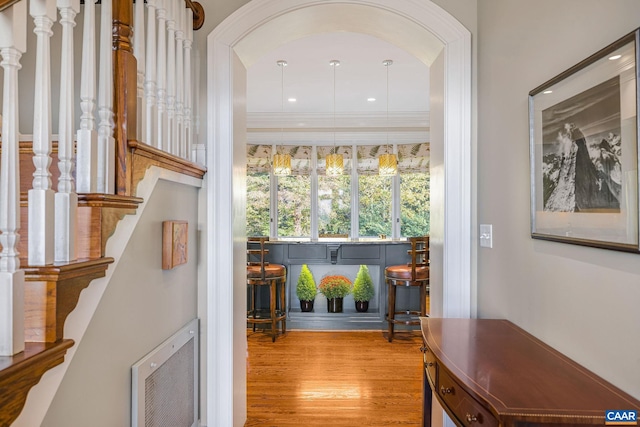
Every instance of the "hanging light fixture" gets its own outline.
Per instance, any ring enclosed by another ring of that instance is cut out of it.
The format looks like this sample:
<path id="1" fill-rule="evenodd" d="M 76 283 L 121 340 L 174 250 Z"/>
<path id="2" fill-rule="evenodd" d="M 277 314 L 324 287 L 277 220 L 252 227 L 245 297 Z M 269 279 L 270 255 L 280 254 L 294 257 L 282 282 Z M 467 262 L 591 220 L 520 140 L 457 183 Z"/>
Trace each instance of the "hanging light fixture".
<path id="1" fill-rule="evenodd" d="M 291 156 L 287 153 L 276 152 L 273 156 L 273 173 L 277 176 L 286 176 L 291 174 Z M 283 60 L 278 60 L 277 64 L 281 69 L 281 112 L 284 113 L 284 67 L 287 67 L 287 62 Z M 281 127 L 281 143 L 284 139 L 284 132 L 282 124 Z M 284 115 L 281 116 L 281 124 L 283 119 Z M 276 146 L 276 151 L 279 149 Z"/>
<path id="2" fill-rule="evenodd" d="M 326 155 L 326 176 L 335 176 L 342 175 L 344 166 L 344 161 L 343 154 L 337 154 L 335 116 L 336 112 L 335 101 L 335 91 L 336 93 L 335 84 L 335 70 L 340 64 L 340 60 L 331 60 L 330 64 L 333 68 L 333 128 L 334 132 L 333 136 L 334 142 L 334 147 L 330 154 Z"/>
<path id="3" fill-rule="evenodd" d="M 389 139 L 389 67 L 393 64 L 393 60 L 384 60 L 383 65 L 387 68 L 386 85 L 387 96 L 386 119 L 386 138 L 385 153 L 381 154 L 378 159 L 379 165 L 378 171 L 380 176 L 392 176 L 397 174 L 397 160 L 395 155 L 390 152 Z"/>

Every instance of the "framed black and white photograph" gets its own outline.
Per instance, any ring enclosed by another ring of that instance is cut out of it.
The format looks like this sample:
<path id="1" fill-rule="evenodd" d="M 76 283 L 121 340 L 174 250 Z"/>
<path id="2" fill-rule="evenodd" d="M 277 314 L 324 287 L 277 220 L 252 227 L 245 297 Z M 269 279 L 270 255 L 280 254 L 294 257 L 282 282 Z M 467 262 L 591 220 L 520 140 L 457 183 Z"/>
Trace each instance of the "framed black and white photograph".
<path id="1" fill-rule="evenodd" d="M 531 170 L 532 238 L 634 252 L 640 252 L 638 205 L 638 96 L 636 59 L 639 32 L 635 31 L 605 48 L 533 90 L 529 94 Z"/>

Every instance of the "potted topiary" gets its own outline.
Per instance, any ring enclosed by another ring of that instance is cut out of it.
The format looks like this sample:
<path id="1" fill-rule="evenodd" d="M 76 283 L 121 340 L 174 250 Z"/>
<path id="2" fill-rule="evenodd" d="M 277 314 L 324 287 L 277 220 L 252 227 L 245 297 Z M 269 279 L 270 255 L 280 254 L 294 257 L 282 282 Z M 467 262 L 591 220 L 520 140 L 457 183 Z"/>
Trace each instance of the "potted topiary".
<path id="1" fill-rule="evenodd" d="M 366 265 L 361 265 L 354 282 L 352 291 L 355 303 L 356 309 L 359 312 L 366 312 L 368 309 L 369 301 L 374 297 L 374 288 L 372 279 Z"/>
<path id="2" fill-rule="evenodd" d="M 320 292 L 327 298 L 328 306 L 328 312 L 333 313 L 337 313 L 342 312 L 343 306 L 343 298 L 350 293 L 352 281 L 345 276 L 341 275 L 330 275 L 322 278 L 322 279 L 318 287 Z"/>
<path id="3" fill-rule="evenodd" d="M 312 273 L 306 264 L 303 264 L 297 284 L 296 290 L 296 294 L 300 302 L 301 312 L 311 312 L 313 309 L 314 302 L 317 292 L 316 285 Z"/>

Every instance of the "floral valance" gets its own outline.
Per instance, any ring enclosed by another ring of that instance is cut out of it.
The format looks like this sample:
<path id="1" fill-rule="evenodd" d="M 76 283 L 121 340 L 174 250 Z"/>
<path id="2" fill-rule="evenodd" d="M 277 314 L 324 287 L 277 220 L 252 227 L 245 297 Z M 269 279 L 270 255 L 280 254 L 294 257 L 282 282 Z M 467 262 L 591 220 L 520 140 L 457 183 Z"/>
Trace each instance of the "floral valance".
<path id="1" fill-rule="evenodd" d="M 412 144 L 397 144 L 398 173 L 415 173 L 420 172 L 425 173 L 429 171 L 430 157 L 430 144 L 425 142 Z M 357 170 L 359 175 L 373 175 L 378 173 L 378 155 L 392 151 L 392 146 L 382 145 L 359 145 L 357 149 Z M 272 164 L 272 157 L 275 153 L 271 145 L 261 145 L 247 144 L 247 173 L 254 173 L 269 172 Z M 278 146 L 277 152 L 281 154 L 288 153 L 292 158 L 292 175 L 310 175 L 311 161 L 312 146 Z M 328 154 L 337 153 L 344 155 L 344 173 L 349 174 L 353 165 L 353 153 L 352 146 L 317 146 L 316 150 L 317 162 L 317 171 L 319 175 L 325 175 L 325 159 Z"/>
<path id="2" fill-rule="evenodd" d="M 272 164 L 272 156 L 277 153 L 274 152 L 271 145 L 261 145 L 247 144 L 247 173 L 254 173 L 269 172 Z M 276 151 L 280 154 L 289 154 L 291 157 L 292 175 L 309 175 L 311 168 L 311 146 L 278 146 Z"/>
<path id="3" fill-rule="evenodd" d="M 430 159 L 430 143 L 419 143 L 417 144 L 398 144 L 398 173 L 426 173 L 429 171 Z"/>
<path id="4" fill-rule="evenodd" d="M 351 146 L 317 146 L 316 149 L 317 160 L 317 164 L 316 168 L 318 175 L 326 175 L 326 156 L 329 154 L 342 154 L 344 159 L 344 167 L 343 174 L 350 174 L 351 172 L 353 155 Z"/>
<path id="5" fill-rule="evenodd" d="M 247 144 L 247 173 L 269 173 L 271 166 L 271 159 L 272 145 L 255 145 Z"/>
<path id="6" fill-rule="evenodd" d="M 429 143 L 418 143 L 414 144 L 397 144 L 398 173 L 415 173 L 420 172 L 425 173 L 429 171 L 430 147 Z M 391 146 L 383 145 L 375 145 L 371 146 L 358 146 L 357 151 L 358 175 L 373 175 L 378 174 L 378 159 L 379 155 L 393 152 Z"/>

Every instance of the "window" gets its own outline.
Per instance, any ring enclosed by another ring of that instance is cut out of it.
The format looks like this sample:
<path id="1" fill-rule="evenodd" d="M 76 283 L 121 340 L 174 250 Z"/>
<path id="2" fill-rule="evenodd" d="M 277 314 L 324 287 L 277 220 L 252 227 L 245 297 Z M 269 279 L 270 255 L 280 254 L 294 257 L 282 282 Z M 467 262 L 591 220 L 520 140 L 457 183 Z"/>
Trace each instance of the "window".
<path id="1" fill-rule="evenodd" d="M 278 177 L 278 189 L 277 198 L 278 220 L 277 224 L 278 230 L 278 237 L 311 237 L 311 205 L 310 201 L 311 181 L 309 176 L 301 175 L 292 175 L 290 176 Z"/>
<path id="2" fill-rule="evenodd" d="M 362 237 L 378 237 L 381 233 L 391 238 L 392 234 L 392 220 L 391 215 L 392 199 L 391 195 L 392 191 L 392 177 L 387 177 L 375 175 L 361 175 L 358 177 L 359 185 L 359 231 L 358 235 Z"/>
<path id="3" fill-rule="evenodd" d="M 270 232 L 270 174 L 267 172 L 259 172 L 257 173 L 249 173 L 247 176 L 247 206 L 246 211 L 247 231 L 247 236 L 269 236 Z"/>
<path id="4" fill-rule="evenodd" d="M 405 237 L 415 237 L 428 235 L 430 231 L 430 182 L 429 167 L 430 149 L 428 143 L 420 144 L 398 144 L 398 170 L 400 177 L 400 192 L 399 196 L 400 212 L 400 236 Z"/>
<path id="5" fill-rule="evenodd" d="M 317 146 L 316 150 L 318 183 L 318 237 L 333 237 L 337 235 L 347 237 L 351 236 L 351 182 L 352 146 Z M 339 176 L 326 176 L 326 158 L 327 154 L 342 154 L 344 161 L 344 167 L 343 174 Z"/>
<path id="6" fill-rule="evenodd" d="M 364 237 L 376 238 L 382 235 L 392 238 L 428 235 L 430 230 L 430 200 L 429 143 L 413 144 L 395 144 L 394 149 L 398 157 L 398 175 L 393 177 L 382 177 L 378 175 L 378 155 L 385 146 L 360 145 L 346 146 L 280 146 L 277 151 L 290 153 L 292 160 L 292 172 L 290 176 L 278 177 L 270 176 L 271 158 L 276 146 L 248 145 L 247 186 L 247 235 L 263 235 L 287 239 L 303 239 L 329 237 Z M 343 154 L 345 161 L 345 170 L 342 176 L 325 176 L 325 157 L 329 152 Z"/>
<path id="7" fill-rule="evenodd" d="M 400 175 L 400 194 L 401 236 L 408 237 L 424 236 L 429 234 L 430 225 L 429 220 L 430 206 L 429 175 L 425 173 L 406 173 Z"/>
<path id="8" fill-rule="evenodd" d="M 261 145 L 247 145 L 247 197 L 246 222 L 247 236 L 270 236 L 270 168 L 271 146 Z"/>
<path id="9" fill-rule="evenodd" d="M 318 228 L 320 237 L 328 235 L 344 235 L 349 236 L 351 229 L 351 179 L 350 175 L 343 175 L 339 176 L 318 176 Z"/>

